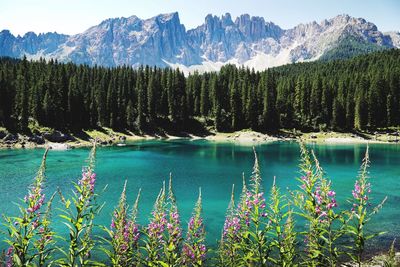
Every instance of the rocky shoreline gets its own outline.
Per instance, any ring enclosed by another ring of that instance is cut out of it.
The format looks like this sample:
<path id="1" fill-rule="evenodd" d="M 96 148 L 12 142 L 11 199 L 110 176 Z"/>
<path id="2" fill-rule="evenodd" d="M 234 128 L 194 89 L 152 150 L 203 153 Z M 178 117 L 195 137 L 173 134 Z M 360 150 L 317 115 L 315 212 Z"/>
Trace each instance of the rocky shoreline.
<path id="1" fill-rule="evenodd" d="M 155 134 L 151 135 L 138 135 L 131 132 L 122 133 L 113 131 L 109 129 L 102 129 L 101 131 L 97 130 L 84 132 L 75 135 L 57 131 L 38 133 L 31 135 L 15 134 L 4 131 L 0 131 L 0 149 L 36 148 L 47 147 L 57 150 L 64 150 L 78 147 L 91 146 L 94 140 L 99 144 L 103 146 L 116 145 L 124 145 L 128 142 L 159 139 L 168 140 L 184 138 L 193 140 L 200 139 L 217 142 L 232 142 L 244 145 L 252 145 L 260 143 L 279 141 L 302 141 L 308 143 L 345 144 L 362 143 L 389 143 L 400 144 L 400 138 L 398 132 L 388 133 L 381 133 L 356 135 L 351 133 L 325 132 L 315 132 L 307 133 L 282 131 L 274 135 L 266 134 L 248 130 L 244 130 L 231 133 L 210 133 L 204 136 L 200 136 L 192 134 L 171 135 L 167 134 L 159 135 Z"/>

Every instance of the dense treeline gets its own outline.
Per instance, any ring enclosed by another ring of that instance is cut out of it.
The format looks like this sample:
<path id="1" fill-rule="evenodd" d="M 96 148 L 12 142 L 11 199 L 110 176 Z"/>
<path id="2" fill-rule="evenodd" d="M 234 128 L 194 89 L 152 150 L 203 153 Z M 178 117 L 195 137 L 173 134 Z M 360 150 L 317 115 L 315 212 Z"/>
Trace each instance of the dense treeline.
<path id="1" fill-rule="evenodd" d="M 0 125 L 19 131 L 27 131 L 29 123 L 37 122 L 41 125 L 62 129 L 78 130 L 84 128 L 103 126 L 118 129 L 130 129 L 140 131 L 145 131 L 159 126 L 160 121 L 170 121 L 178 124 L 193 118 L 201 118 L 213 123 L 217 131 L 230 131 L 248 128 L 260 131 L 274 131 L 280 128 L 351 130 L 357 129 L 372 129 L 400 125 L 400 50 L 391 50 L 357 57 L 347 60 L 293 64 L 271 69 L 261 72 L 229 65 L 224 66 L 219 73 L 192 74 L 187 77 L 179 70 L 163 69 L 146 66 L 135 69 L 126 66 L 114 68 L 92 67 L 82 65 L 62 64 L 52 60 L 31 62 L 26 60 L 14 60 L 5 58 L 0 60 Z"/>

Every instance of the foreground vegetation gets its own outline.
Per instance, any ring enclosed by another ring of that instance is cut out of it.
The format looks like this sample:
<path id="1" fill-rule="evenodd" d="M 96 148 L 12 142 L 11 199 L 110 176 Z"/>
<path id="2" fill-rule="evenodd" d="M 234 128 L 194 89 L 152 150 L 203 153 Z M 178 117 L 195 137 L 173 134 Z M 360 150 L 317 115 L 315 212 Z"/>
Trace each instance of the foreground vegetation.
<path id="1" fill-rule="evenodd" d="M 110 219 L 110 225 L 97 226 L 92 222 L 101 210 L 102 205 L 96 201 L 100 190 L 96 188 L 95 157 L 95 146 L 91 151 L 87 165 L 83 170 L 81 178 L 73 185 L 73 195 L 67 195 L 60 191 L 47 198 L 43 191 L 46 185 L 45 173 L 46 151 L 41 166 L 33 183 L 19 207 L 19 213 L 12 216 L 5 216 L 4 233 L 8 247 L 3 256 L 2 262 L 6 266 L 188 266 L 335 266 L 344 261 L 351 261 L 358 266 L 362 265 L 366 242 L 380 233 L 369 233 L 365 227 L 373 215 L 379 211 L 385 200 L 375 207 L 371 206 L 370 196 L 372 188 L 368 178 L 369 159 L 367 150 L 360 171 L 348 200 L 351 205 L 351 210 L 341 209 L 336 200 L 336 192 L 331 189 L 332 182 L 326 179 L 323 171 L 313 152 L 301 145 L 301 156 L 299 188 L 283 195 L 274 181 L 267 195 L 263 189 L 257 154 L 250 182 L 243 179 L 242 194 L 236 199 L 233 192 L 228 207 L 217 250 L 208 249 L 205 239 L 205 230 L 203 218 L 201 190 L 186 228 L 182 227 L 177 201 L 173 192 L 172 177 L 167 187 L 164 183 L 157 197 L 147 225 L 139 225 L 137 219 L 140 200 L 140 190 L 133 205 L 129 207 L 126 200 L 126 181 L 123 187 L 120 199 Z M 52 217 L 52 202 L 58 198 L 62 205 L 58 213 L 65 226 L 66 233 L 56 233 L 53 229 L 55 221 Z M 395 266 L 394 247 L 385 261 L 386 266 Z M 100 237 L 93 234 L 96 227 L 102 228 L 103 233 Z"/>
<path id="2" fill-rule="evenodd" d="M 35 132 L 35 125 L 70 131 L 100 127 L 107 127 L 116 130 L 131 130 L 137 132 L 152 132 L 170 128 L 194 133 L 201 126 L 210 126 L 219 131 L 235 131 L 243 129 L 250 129 L 262 132 L 272 132 L 278 129 L 323 130 L 342 130 L 346 131 L 383 128 L 400 125 L 400 50 L 389 50 L 356 57 L 352 59 L 326 62 L 314 62 L 288 65 L 259 72 L 230 65 L 223 67 L 219 73 L 190 74 L 187 78 L 178 70 L 156 68 L 145 66 L 135 69 L 126 66 L 114 68 L 90 67 L 84 65 L 62 64 L 52 60 L 32 62 L 26 60 L 0 59 L 0 125 L 12 131 L 21 132 Z"/>

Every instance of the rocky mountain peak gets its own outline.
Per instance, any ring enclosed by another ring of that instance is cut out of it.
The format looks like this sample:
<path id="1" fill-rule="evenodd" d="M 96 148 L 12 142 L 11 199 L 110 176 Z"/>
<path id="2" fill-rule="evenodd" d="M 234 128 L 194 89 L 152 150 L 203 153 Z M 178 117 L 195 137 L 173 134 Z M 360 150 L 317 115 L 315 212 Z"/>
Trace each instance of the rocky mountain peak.
<path id="1" fill-rule="evenodd" d="M 231 17 L 231 14 L 230 13 L 226 13 L 226 14 L 222 16 L 221 21 L 222 21 L 222 25 L 223 27 L 232 26 L 234 23 Z"/>
<path id="2" fill-rule="evenodd" d="M 0 31 L 0 56 L 22 57 L 26 55 L 33 59 L 41 57 L 58 59 L 63 62 L 72 61 L 79 64 L 99 65 L 108 66 L 128 65 L 136 67 L 145 64 L 150 65 L 179 67 L 185 71 L 200 70 L 218 70 L 223 64 L 230 63 L 261 69 L 293 62 L 309 60 L 315 60 L 348 37 L 358 40 L 364 44 L 368 44 L 385 48 L 400 47 L 400 36 L 399 32 L 381 33 L 376 25 L 361 18 L 355 18 L 345 14 L 339 15 L 333 18 L 324 20 L 319 23 L 313 22 L 298 25 L 291 29 L 283 30 L 279 26 L 260 17 L 243 14 L 234 19 L 229 12 L 219 17 L 211 14 L 206 16 L 203 24 L 193 29 L 187 30 L 181 22 L 177 12 L 158 15 L 147 19 L 141 19 L 135 16 L 107 19 L 79 34 L 70 36 L 54 33 L 38 34 L 29 32 L 22 36 L 15 37 L 7 30 Z"/>
<path id="3" fill-rule="evenodd" d="M 154 18 L 161 22 L 165 22 L 172 21 L 173 23 L 177 23 L 180 24 L 180 20 L 178 12 L 171 12 L 173 13 L 160 14 Z"/>

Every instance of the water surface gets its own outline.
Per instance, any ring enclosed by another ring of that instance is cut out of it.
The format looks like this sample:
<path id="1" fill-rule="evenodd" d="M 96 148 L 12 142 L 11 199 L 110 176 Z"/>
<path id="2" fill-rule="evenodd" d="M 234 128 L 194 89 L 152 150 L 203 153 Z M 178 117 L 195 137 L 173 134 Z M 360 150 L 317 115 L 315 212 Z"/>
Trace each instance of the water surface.
<path id="1" fill-rule="evenodd" d="M 108 187 L 99 201 L 107 203 L 96 221 L 106 225 L 110 224 L 110 215 L 118 200 L 124 181 L 128 180 L 128 201 L 132 204 L 140 187 L 142 190 L 139 219 L 144 223 L 149 215 L 154 201 L 164 180 L 168 180 L 170 171 L 173 176 L 173 183 L 183 221 L 186 224 L 196 200 L 199 188 L 202 188 L 204 216 L 209 244 L 214 244 L 219 237 L 223 223 L 225 211 L 229 201 L 232 184 L 236 185 L 237 196 L 241 189 L 242 173 L 249 177 L 253 166 L 254 158 L 251 146 L 243 146 L 231 143 L 219 143 L 200 140 L 175 140 L 173 141 L 146 141 L 133 143 L 124 147 L 108 147 L 98 148 L 97 153 L 96 171 L 98 175 L 98 188 Z M 386 249 L 393 238 L 400 238 L 400 145 L 370 144 L 372 196 L 375 204 L 387 195 L 388 199 L 383 209 L 371 222 L 370 229 L 374 231 L 387 231 L 388 233 L 375 240 L 370 249 Z M 23 197 L 37 170 L 43 153 L 41 148 L 31 150 L 0 150 L 0 213 L 12 215 L 18 208 L 12 203 Z M 338 198 L 341 208 L 347 208 L 346 199 L 350 197 L 354 182 L 366 148 L 366 144 L 321 145 L 309 145 L 315 152 L 338 194 Z M 298 181 L 299 147 L 295 142 L 275 142 L 255 146 L 259 155 L 265 191 L 269 191 L 274 176 L 283 193 L 298 187 Z M 71 193 L 71 181 L 75 181 L 80 177 L 81 167 L 90 151 L 86 147 L 67 151 L 50 151 L 48 155 L 46 192 L 49 195 L 59 187 L 66 195 Z M 61 224 L 57 224 L 58 230 L 65 231 Z"/>

